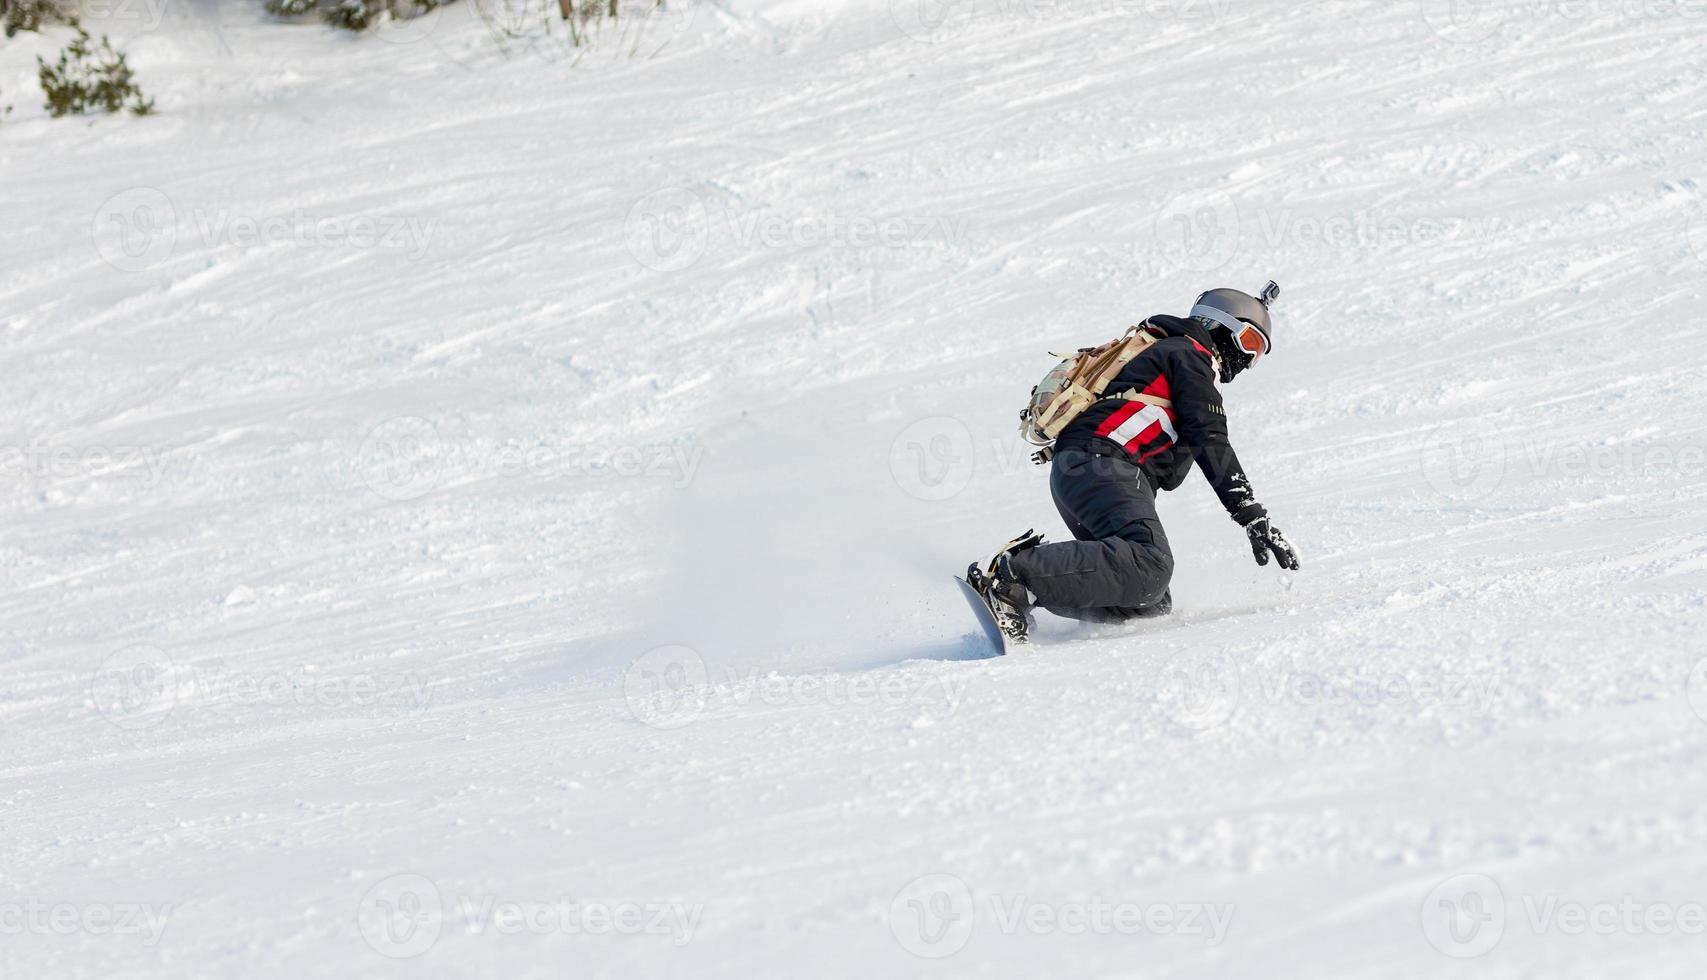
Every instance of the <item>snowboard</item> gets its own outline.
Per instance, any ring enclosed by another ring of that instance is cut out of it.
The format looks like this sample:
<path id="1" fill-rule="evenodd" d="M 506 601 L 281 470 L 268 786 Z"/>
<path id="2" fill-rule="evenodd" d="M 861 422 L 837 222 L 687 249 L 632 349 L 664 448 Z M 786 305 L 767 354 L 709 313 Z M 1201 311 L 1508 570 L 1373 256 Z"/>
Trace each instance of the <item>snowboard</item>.
<path id="1" fill-rule="evenodd" d="M 963 577 L 955 576 L 955 581 L 969 604 L 988 641 L 993 656 L 1003 656 L 1010 652 L 1010 641 L 998 626 L 993 614 L 981 595 Z"/>

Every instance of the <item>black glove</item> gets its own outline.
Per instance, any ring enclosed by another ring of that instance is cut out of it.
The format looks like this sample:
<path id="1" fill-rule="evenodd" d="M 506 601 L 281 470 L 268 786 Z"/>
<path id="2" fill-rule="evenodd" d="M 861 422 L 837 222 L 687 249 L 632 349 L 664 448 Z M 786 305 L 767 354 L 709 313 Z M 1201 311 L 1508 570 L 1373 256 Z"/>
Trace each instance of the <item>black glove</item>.
<path id="1" fill-rule="evenodd" d="M 1261 517 L 1244 526 L 1256 561 L 1261 566 L 1268 566 L 1271 552 L 1281 568 L 1296 572 L 1300 567 L 1297 551 L 1281 531 L 1272 527 L 1268 518 Z"/>

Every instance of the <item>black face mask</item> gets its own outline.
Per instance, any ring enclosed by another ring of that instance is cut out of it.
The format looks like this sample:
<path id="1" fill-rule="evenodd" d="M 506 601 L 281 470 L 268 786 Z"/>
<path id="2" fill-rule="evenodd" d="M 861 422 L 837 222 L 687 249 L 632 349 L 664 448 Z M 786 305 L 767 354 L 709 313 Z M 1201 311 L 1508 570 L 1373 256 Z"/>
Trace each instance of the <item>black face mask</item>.
<path id="1" fill-rule="evenodd" d="M 1251 356 L 1239 348 L 1228 331 L 1217 324 L 1211 335 L 1220 364 L 1220 383 L 1225 384 L 1230 383 L 1253 363 Z"/>

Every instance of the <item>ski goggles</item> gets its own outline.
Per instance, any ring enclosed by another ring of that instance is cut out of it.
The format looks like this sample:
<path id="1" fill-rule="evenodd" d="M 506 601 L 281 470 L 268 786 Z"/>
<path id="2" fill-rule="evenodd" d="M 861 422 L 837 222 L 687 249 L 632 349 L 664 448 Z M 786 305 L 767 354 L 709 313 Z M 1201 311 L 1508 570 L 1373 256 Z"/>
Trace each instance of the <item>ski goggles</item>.
<path id="1" fill-rule="evenodd" d="M 1227 329 L 1230 333 L 1236 346 L 1242 351 L 1250 356 L 1252 365 L 1270 350 L 1269 338 L 1257 327 L 1246 321 L 1240 320 L 1218 309 L 1207 306 L 1198 306 L 1193 309 L 1192 316 L 1209 320 Z"/>

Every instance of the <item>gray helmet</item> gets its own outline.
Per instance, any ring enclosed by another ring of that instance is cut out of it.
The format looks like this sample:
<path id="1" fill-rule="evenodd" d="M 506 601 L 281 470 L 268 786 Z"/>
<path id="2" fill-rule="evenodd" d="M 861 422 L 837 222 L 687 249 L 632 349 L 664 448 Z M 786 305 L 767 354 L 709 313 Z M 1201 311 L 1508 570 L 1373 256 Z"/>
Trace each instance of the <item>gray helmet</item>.
<path id="1" fill-rule="evenodd" d="M 1271 280 L 1258 296 L 1254 297 L 1239 290 L 1228 288 L 1214 289 L 1199 296 L 1191 312 L 1191 317 L 1200 318 L 1219 324 L 1236 333 L 1240 321 L 1256 326 L 1272 348 L 1272 320 L 1268 306 L 1280 295 L 1280 287 Z"/>

